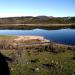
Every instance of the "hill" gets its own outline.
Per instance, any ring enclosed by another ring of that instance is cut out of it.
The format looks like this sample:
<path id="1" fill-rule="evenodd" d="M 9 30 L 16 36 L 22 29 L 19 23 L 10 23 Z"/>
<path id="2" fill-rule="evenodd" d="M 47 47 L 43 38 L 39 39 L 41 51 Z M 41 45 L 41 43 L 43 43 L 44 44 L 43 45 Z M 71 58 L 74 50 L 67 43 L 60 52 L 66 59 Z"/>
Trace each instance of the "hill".
<path id="1" fill-rule="evenodd" d="M 22 16 L 24 17 L 12 17 L 4 18 L 0 18 L 0 24 L 45 24 L 43 23 L 50 24 L 62 24 L 75 23 L 75 17 L 59 17 L 45 16 L 39 16 L 35 17 L 31 16 L 24 16 L 26 17 Z"/>

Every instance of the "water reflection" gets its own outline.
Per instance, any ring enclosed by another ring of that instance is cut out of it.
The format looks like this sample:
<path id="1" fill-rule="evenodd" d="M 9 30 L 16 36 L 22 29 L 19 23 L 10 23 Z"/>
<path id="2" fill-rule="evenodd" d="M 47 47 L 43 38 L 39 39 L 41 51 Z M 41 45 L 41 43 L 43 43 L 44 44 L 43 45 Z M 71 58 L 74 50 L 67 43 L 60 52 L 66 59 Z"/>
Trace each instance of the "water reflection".
<path id="1" fill-rule="evenodd" d="M 68 29 L 70 28 L 66 29 L 54 30 L 49 30 L 39 29 L 25 30 L 0 30 L 0 35 L 30 35 L 43 36 L 48 39 L 51 40 L 55 41 L 55 42 L 67 44 L 75 45 L 75 29 Z"/>

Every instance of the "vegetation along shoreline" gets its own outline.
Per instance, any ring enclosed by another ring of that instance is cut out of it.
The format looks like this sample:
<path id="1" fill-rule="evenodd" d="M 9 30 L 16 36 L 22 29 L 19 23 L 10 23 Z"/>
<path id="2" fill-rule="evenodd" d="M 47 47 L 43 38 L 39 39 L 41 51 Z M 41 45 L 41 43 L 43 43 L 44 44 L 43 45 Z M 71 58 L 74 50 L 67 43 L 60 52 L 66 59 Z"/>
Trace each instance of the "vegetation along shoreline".
<path id="1" fill-rule="evenodd" d="M 29 16 L 24 16 L 22 17 L 10 17 L 4 18 L 0 18 L 0 28 L 12 28 L 10 29 L 14 28 L 12 29 L 16 28 L 15 29 L 21 28 L 19 29 L 23 28 L 22 29 L 26 27 L 27 26 L 29 26 L 29 28 L 34 27 L 50 27 L 48 28 L 55 27 L 53 28 L 60 27 L 68 27 L 75 28 L 75 17 L 57 17 L 43 16 L 35 16 L 37 17 Z"/>

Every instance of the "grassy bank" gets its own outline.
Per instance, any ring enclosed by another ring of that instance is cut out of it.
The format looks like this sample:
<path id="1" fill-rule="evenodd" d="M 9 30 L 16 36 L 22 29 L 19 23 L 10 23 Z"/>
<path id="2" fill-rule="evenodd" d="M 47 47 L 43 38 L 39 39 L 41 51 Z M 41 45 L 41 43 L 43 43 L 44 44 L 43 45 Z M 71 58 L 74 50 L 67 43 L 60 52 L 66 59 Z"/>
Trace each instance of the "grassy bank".
<path id="1" fill-rule="evenodd" d="M 25 50 L 21 51 L 23 50 L 15 51 L 17 50 L 0 50 L 2 54 L 3 54 L 13 59 L 13 62 L 9 63 L 9 65 L 11 73 L 10 75 L 71 75 L 75 74 L 75 58 L 74 60 L 75 56 L 75 52 L 73 51 L 67 50 L 64 52 L 58 53 L 54 53 L 46 51 L 38 52 L 37 50 L 33 50 L 31 49 L 27 51 Z"/>
<path id="2" fill-rule="evenodd" d="M 12 39 L 17 38 L 17 36 L 11 35 L 0 35 L 0 39 Z"/>
<path id="3" fill-rule="evenodd" d="M 10 40 L 14 40 L 13 39 L 18 37 L 16 36 L 8 36 L 2 35 L 1 37 L 0 35 L 0 39 L 4 40 L 6 41 L 2 41 L 0 44 L 0 52 L 5 56 L 9 57 L 13 60 L 12 62 L 8 62 L 10 70 L 10 75 L 74 75 L 75 73 L 75 47 L 65 46 L 66 45 L 55 44 L 52 42 L 46 45 L 42 45 L 36 46 L 25 48 L 25 46 L 21 47 L 21 45 L 18 46 L 17 44 L 15 49 L 15 47 L 11 47 L 11 45 L 13 45 L 12 41 Z M 21 44 L 23 44 L 27 42 L 21 41 Z M 4 39 L 6 38 L 7 40 Z"/>

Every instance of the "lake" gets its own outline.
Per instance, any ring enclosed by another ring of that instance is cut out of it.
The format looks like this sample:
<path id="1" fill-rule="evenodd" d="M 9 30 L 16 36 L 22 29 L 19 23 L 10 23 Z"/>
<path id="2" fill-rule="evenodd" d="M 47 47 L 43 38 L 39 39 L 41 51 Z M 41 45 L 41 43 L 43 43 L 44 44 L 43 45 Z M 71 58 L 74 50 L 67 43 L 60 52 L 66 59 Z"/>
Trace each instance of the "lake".
<path id="1" fill-rule="evenodd" d="M 48 39 L 58 43 L 66 44 L 71 45 L 75 45 L 75 29 L 71 29 L 67 28 L 69 29 L 65 29 L 51 30 L 40 29 L 36 28 L 38 29 L 24 30 L 0 30 L 0 35 L 31 35 L 42 36 Z"/>

